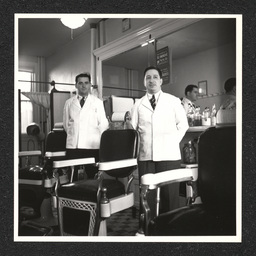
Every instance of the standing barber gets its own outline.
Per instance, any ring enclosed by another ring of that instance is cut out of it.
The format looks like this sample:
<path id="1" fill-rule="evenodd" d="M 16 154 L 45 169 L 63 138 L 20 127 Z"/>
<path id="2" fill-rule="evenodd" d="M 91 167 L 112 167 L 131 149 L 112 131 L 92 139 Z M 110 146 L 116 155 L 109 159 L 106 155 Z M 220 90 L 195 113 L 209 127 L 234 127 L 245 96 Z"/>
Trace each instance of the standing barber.
<path id="1" fill-rule="evenodd" d="M 131 123 L 134 129 L 138 130 L 140 136 L 139 159 L 138 158 L 139 177 L 140 177 L 148 173 L 157 173 L 168 170 L 180 168 L 181 160 L 181 156 L 179 144 L 185 133 L 188 128 L 187 119 L 183 108 L 180 99 L 172 95 L 165 93 L 160 89 L 163 81 L 161 70 L 155 67 L 147 67 L 144 72 L 144 85 L 147 91 L 146 95 L 136 102 L 131 113 Z M 165 212 L 179 207 L 179 183 L 164 186 L 161 190 L 161 197 L 162 205 L 160 205 L 160 211 Z M 153 200 L 152 196 L 147 200 Z"/>
<path id="2" fill-rule="evenodd" d="M 63 125 L 67 134 L 66 149 L 67 158 L 70 159 L 81 158 L 94 157 L 96 162 L 99 160 L 99 150 L 101 134 L 102 134 L 104 130 L 108 129 L 108 123 L 102 101 L 90 93 L 91 87 L 91 77 L 89 73 L 83 73 L 76 76 L 75 81 L 76 83 L 77 95 L 67 100 L 64 107 L 63 116 Z M 92 179 L 97 171 L 96 168 L 89 167 L 86 175 Z M 77 179 L 77 173 L 75 173 L 75 179 Z"/>

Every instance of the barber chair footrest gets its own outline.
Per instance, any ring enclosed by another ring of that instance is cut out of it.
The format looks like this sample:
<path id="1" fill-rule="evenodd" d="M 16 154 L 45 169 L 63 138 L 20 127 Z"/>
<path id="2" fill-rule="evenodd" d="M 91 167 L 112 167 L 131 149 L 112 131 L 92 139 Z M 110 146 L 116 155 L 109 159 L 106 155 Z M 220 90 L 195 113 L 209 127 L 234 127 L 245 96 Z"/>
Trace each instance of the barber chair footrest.
<path id="1" fill-rule="evenodd" d="M 53 233 L 53 229 L 49 227 L 43 226 L 29 221 L 26 221 L 22 222 L 19 228 L 19 236 L 49 236 Z"/>

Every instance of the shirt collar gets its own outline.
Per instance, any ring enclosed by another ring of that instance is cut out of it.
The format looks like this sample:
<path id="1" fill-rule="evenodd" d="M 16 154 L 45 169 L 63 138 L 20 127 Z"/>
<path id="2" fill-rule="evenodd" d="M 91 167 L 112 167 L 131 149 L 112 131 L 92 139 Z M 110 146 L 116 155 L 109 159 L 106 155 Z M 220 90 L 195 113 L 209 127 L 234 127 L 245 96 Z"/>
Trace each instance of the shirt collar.
<path id="1" fill-rule="evenodd" d="M 80 101 L 83 97 L 83 96 L 79 95 L 77 95 L 77 99 Z M 88 96 L 84 96 L 84 97 L 84 99 L 87 99 Z M 89 95 L 89 94 L 88 93 L 88 95 Z"/>
<path id="2" fill-rule="evenodd" d="M 193 104 L 193 103 L 190 99 L 189 100 L 186 96 L 185 99 L 187 102 L 188 103 Z"/>
<path id="3" fill-rule="evenodd" d="M 186 100 L 188 105 L 193 106 L 191 107 L 196 108 L 195 102 L 194 104 L 192 101 L 185 97 Z"/>
<path id="4" fill-rule="evenodd" d="M 154 94 L 156 99 L 156 102 L 158 100 L 159 96 L 162 91 L 160 89 L 160 91 Z M 147 92 L 148 99 L 151 99 L 153 95 L 153 94 L 151 94 Z"/>

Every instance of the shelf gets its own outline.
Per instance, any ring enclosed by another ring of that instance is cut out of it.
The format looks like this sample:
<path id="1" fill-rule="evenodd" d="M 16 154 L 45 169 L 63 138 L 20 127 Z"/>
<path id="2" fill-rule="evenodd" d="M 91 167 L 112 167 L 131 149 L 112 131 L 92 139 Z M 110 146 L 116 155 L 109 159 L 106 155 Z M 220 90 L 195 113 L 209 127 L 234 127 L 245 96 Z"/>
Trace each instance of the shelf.
<path id="1" fill-rule="evenodd" d="M 186 131 L 189 132 L 202 132 L 211 127 L 213 126 L 194 126 L 192 127 L 188 127 L 190 128 Z"/>

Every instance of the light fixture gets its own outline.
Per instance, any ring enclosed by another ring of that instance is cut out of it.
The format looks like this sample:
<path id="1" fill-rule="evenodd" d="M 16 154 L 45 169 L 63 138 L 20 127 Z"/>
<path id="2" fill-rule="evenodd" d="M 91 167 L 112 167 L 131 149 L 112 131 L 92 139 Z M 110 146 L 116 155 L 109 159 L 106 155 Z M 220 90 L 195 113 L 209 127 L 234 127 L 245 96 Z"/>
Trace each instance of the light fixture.
<path id="1" fill-rule="evenodd" d="M 76 29 L 84 25 L 85 21 L 87 20 L 86 18 L 78 17 L 70 16 L 72 17 L 69 17 L 61 18 L 61 21 L 63 24 L 71 29 Z"/>
<path id="2" fill-rule="evenodd" d="M 142 44 L 141 43 L 141 47 L 143 47 L 147 45 L 155 42 L 155 39 L 150 39 L 146 40 L 146 42 Z"/>
<path id="3" fill-rule="evenodd" d="M 73 41 L 73 29 L 76 29 L 84 25 L 84 24 L 87 19 L 88 18 L 84 18 L 75 16 L 76 17 L 72 16 L 68 16 L 64 17 L 60 19 L 62 23 L 66 26 L 71 29 L 71 38 Z"/>
<path id="4" fill-rule="evenodd" d="M 146 43 L 141 44 L 141 47 L 145 47 L 144 46 L 148 45 L 148 42 L 144 42 Z"/>

